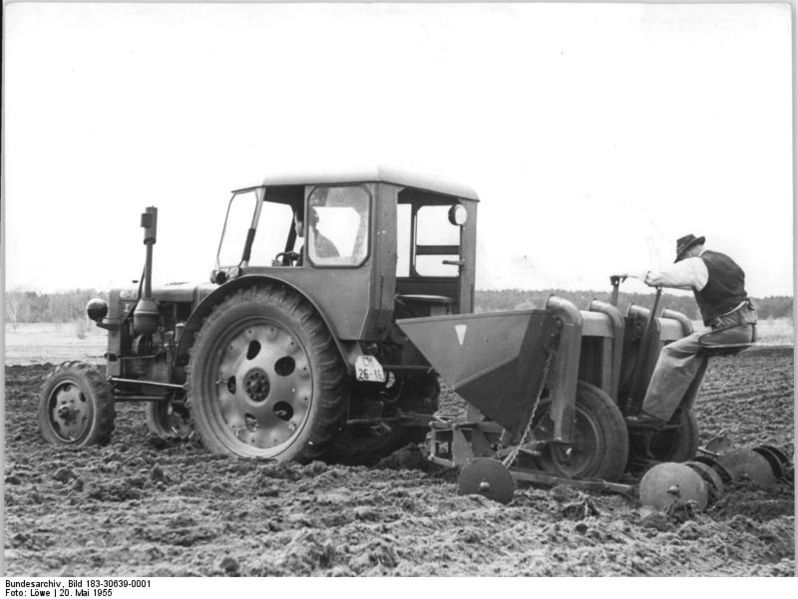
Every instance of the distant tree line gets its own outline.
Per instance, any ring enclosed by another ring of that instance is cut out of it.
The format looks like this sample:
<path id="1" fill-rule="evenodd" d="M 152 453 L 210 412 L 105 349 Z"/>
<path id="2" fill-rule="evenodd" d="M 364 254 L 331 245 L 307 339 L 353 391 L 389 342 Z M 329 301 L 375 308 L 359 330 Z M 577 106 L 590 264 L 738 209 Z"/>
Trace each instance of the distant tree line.
<path id="1" fill-rule="evenodd" d="M 108 298 L 107 293 L 89 289 L 77 289 L 52 293 L 42 293 L 31 291 L 7 291 L 5 295 L 5 320 L 14 327 L 19 323 L 51 322 L 64 323 L 85 317 L 85 307 L 89 299 L 96 297 Z M 611 294 L 607 291 L 571 291 L 559 289 L 537 290 L 504 289 L 500 290 L 477 290 L 475 296 L 475 310 L 484 312 L 513 310 L 533 307 L 542 308 L 548 296 L 554 294 L 573 302 L 578 308 L 585 309 L 593 299 L 609 301 Z M 788 296 L 770 296 L 763 298 L 752 298 L 759 309 L 759 317 L 763 319 L 784 317 L 793 318 L 793 298 Z M 682 312 L 692 319 L 698 319 L 699 315 L 695 301 L 692 296 L 680 296 L 664 293 L 662 306 Z M 650 294 L 622 292 L 618 301 L 623 311 L 630 302 L 649 307 L 654 297 Z"/>
<path id="2" fill-rule="evenodd" d="M 85 318 L 85 307 L 89 300 L 96 297 L 108 298 L 107 293 L 97 291 L 93 289 L 77 289 L 52 293 L 41 293 L 33 291 L 6 291 L 5 296 L 5 321 L 15 329 L 18 323 L 28 323 L 45 322 L 66 323 Z"/>
<path id="3" fill-rule="evenodd" d="M 593 299 L 608 302 L 610 298 L 610 291 L 572 291 L 560 289 L 538 290 L 505 289 L 501 290 L 477 290 L 475 294 L 475 310 L 485 312 L 544 307 L 547 297 L 553 294 L 573 302 L 579 309 L 585 309 Z M 764 298 L 751 298 L 757 307 L 760 319 L 787 317 L 793 318 L 793 298 L 788 296 L 769 296 Z M 662 307 L 680 311 L 693 320 L 699 319 L 699 313 L 694 297 L 687 295 L 674 295 L 663 291 Z M 628 293 L 622 291 L 619 295 L 619 306 L 623 312 L 630 303 L 650 307 L 653 301 L 654 294 Z"/>

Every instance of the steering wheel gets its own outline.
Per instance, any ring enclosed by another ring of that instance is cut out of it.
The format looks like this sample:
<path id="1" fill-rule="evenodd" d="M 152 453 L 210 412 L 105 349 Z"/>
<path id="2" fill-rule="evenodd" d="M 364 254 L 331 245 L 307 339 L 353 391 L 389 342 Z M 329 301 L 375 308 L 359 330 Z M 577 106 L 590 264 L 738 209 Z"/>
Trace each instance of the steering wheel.
<path id="1" fill-rule="evenodd" d="M 300 253 L 293 251 L 284 252 L 278 253 L 273 261 L 273 266 L 295 266 L 301 264 L 302 255 Z"/>

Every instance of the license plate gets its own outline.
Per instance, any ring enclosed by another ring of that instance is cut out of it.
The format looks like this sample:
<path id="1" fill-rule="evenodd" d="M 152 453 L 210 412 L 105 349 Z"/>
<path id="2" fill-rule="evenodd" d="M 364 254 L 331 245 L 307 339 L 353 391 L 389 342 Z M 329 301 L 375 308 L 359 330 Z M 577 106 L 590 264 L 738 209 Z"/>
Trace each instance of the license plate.
<path id="1" fill-rule="evenodd" d="M 357 380 L 367 382 L 385 382 L 386 378 L 385 373 L 380 363 L 375 357 L 367 355 L 361 355 L 356 358 L 355 368 Z"/>

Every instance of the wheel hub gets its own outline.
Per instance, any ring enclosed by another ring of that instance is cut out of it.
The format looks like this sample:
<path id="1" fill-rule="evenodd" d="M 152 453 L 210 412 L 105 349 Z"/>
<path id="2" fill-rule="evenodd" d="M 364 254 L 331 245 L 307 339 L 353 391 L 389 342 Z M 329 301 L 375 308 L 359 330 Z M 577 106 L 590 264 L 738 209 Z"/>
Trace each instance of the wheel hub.
<path id="1" fill-rule="evenodd" d="M 269 394 L 271 388 L 268 375 L 264 370 L 257 368 L 249 371 L 244 380 L 244 384 L 247 395 L 253 401 L 258 402 L 262 402 L 266 400 Z"/>
<path id="2" fill-rule="evenodd" d="M 277 322 L 261 321 L 241 328 L 226 340 L 216 372 L 215 385 L 218 392 L 219 423 L 226 431 L 226 437 L 240 455 L 269 456 L 292 442 L 308 416 L 313 385 L 307 352 L 288 328 Z"/>
<path id="3" fill-rule="evenodd" d="M 544 447 L 544 459 L 542 464 L 538 466 L 545 470 L 550 470 L 569 477 L 581 477 L 585 471 L 589 470 L 595 460 L 596 444 L 600 438 L 600 434 L 594 424 L 581 407 L 577 405 L 575 411 L 571 442 L 563 443 L 554 439 L 554 423 L 549 414 L 545 414 L 534 428 L 534 439 Z"/>
<path id="4" fill-rule="evenodd" d="M 79 387 L 70 382 L 66 382 L 56 388 L 50 396 L 53 403 L 50 413 L 50 420 L 58 436 L 67 441 L 71 442 L 81 437 L 90 425 L 91 409 Z"/>
<path id="5" fill-rule="evenodd" d="M 68 424 L 72 422 L 76 419 L 77 411 L 73 409 L 72 405 L 66 404 L 61 404 L 56 411 L 57 415 L 64 423 Z"/>

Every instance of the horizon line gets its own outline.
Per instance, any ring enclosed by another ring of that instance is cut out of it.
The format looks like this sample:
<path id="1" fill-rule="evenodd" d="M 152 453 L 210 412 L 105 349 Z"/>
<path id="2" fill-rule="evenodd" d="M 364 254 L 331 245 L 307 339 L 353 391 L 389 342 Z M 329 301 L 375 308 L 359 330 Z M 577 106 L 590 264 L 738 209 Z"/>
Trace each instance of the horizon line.
<path id="1" fill-rule="evenodd" d="M 108 288 L 101 288 L 92 286 L 84 287 L 56 288 L 48 289 L 17 285 L 13 288 L 4 288 L 4 293 L 11 293 L 18 292 L 27 293 L 31 292 L 39 294 L 58 294 L 89 291 L 95 291 L 99 293 L 106 292 L 116 288 L 123 289 L 128 288 L 123 286 L 116 286 Z M 601 289 L 554 287 L 533 288 L 511 287 L 503 287 L 501 288 L 475 288 L 475 292 L 494 292 L 513 291 L 537 293 L 555 291 L 563 291 L 571 293 L 612 293 L 611 288 Z M 619 293 L 636 294 L 655 294 L 655 288 L 647 286 L 641 290 L 633 291 L 621 289 Z M 671 295 L 679 297 L 682 293 L 687 294 L 692 293 L 688 290 L 669 288 L 663 288 L 663 295 Z M 785 297 L 794 299 L 794 294 L 771 294 L 765 295 L 749 294 L 749 297 L 758 298 L 771 298 Z M 137 286 L 131 283 L 130 288 Z"/>

